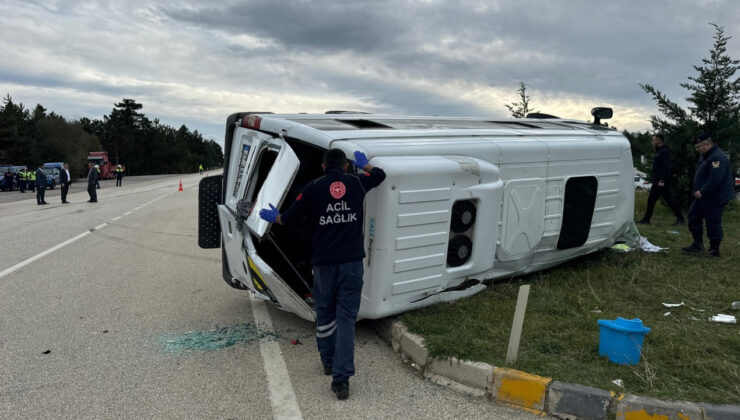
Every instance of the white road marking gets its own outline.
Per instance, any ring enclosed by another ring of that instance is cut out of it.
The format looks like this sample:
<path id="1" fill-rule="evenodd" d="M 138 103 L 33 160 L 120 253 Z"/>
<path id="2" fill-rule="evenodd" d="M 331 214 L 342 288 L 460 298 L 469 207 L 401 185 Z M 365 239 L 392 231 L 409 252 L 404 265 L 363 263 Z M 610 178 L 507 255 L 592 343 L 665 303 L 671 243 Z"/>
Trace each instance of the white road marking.
<path id="1" fill-rule="evenodd" d="M 131 214 L 132 214 L 133 211 L 129 211 L 125 213 L 124 212 L 123 216 L 127 216 Z"/>
<path id="2" fill-rule="evenodd" d="M 123 216 L 118 216 L 110 220 L 112 221 L 116 221 L 121 219 L 122 217 Z"/>
<path id="3" fill-rule="evenodd" d="M 92 229 L 93 231 L 97 231 L 97 230 L 101 229 L 107 225 L 107 223 L 103 223 L 97 226 Z"/>
<path id="4" fill-rule="evenodd" d="M 0 272 L 0 278 L 12 273 L 21 268 L 51 253 L 82 238 L 92 232 L 88 230 L 72 238 L 53 247 L 48 249 L 13 266 Z"/>
<path id="5" fill-rule="evenodd" d="M 269 338 L 262 338 L 260 342 L 260 350 L 266 375 L 272 411 L 274 419 L 302 419 L 302 414 L 300 410 L 280 347 L 278 342 Z M 249 294 L 256 325 L 262 325 L 267 330 L 273 330 L 273 325 L 264 301 L 256 298 L 251 293 Z"/>

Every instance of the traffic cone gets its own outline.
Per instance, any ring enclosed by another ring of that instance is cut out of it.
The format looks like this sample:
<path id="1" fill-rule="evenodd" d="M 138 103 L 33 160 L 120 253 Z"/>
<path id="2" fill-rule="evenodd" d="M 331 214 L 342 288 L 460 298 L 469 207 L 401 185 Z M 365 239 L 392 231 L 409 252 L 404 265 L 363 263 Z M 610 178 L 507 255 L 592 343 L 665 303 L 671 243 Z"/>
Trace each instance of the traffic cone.
<path id="1" fill-rule="evenodd" d="M 178 191 L 183 191 L 182 181 L 180 180 L 179 185 L 179 187 Z"/>

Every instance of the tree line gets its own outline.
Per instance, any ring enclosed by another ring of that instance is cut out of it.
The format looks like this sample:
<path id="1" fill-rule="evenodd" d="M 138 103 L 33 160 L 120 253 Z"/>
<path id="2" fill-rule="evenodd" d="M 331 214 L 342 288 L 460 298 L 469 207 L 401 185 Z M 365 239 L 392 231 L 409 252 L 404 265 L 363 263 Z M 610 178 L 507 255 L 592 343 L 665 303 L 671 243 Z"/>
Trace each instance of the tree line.
<path id="1" fill-rule="evenodd" d="M 25 165 L 32 169 L 45 162 L 69 162 L 73 176 L 84 176 L 88 152 L 107 151 L 112 164 L 124 164 L 128 175 L 135 175 L 195 172 L 201 164 L 206 168 L 222 167 L 223 151 L 215 141 L 206 139 L 196 130 L 192 131 L 183 125 L 178 128 L 163 124 L 157 119 L 151 120 L 141 112 L 143 105 L 132 99 L 124 99 L 115 105 L 109 114 L 100 119 L 82 118 L 78 120 L 68 120 L 39 104 L 32 110 L 19 103 L 14 102 L 11 96 L 7 93 L 0 108 L 0 164 Z"/>
<path id="2" fill-rule="evenodd" d="M 642 170 L 651 176 L 654 151 L 651 140 L 653 134 L 662 132 L 671 151 L 672 172 L 674 193 L 685 208 L 691 200 L 693 180 L 698 158 L 693 142 L 702 132 L 709 133 L 714 141 L 728 156 L 735 170 L 740 162 L 740 77 L 735 75 L 740 68 L 740 60 L 734 59 L 727 54 L 727 43 L 732 37 L 726 35 L 724 27 L 710 23 L 714 30 L 714 41 L 707 58 L 702 59 L 700 64 L 693 66 L 694 75 L 688 77 L 688 81 L 679 85 L 689 92 L 685 99 L 688 104 L 687 108 L 682 107 L 651 84 L 645 83 L 639 85 L 655 102 L 661 115 L 650 115 L 652 130 L 638 131 L 622 131 L 630 142 L 635 167 Z M 530 97 L 526 90 L 526 86 L 522 81 L 518 90 L 519 101 L 505 106 L 514 118 L 524 118 L 531 110 Z M 641 155 L 647 159 L 644 165 L 640 160 Z"/>

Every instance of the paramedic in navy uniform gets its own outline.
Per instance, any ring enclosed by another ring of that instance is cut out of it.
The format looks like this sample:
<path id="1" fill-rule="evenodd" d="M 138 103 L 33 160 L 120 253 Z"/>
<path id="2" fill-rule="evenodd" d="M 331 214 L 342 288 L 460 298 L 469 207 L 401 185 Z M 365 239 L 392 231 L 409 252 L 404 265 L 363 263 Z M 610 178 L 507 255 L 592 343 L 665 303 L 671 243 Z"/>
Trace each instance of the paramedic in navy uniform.
<path id="1" fill-rule="evenodd" d="M 269 209 L 260 210 L 260 217 L 269 222 L 295 226 L 304 217 L 308 217 L 312 230 L 312 253 L 311 260 L 314 276 L 314 295 L 317 320 L 317 343 L 325 375 L 333 374 L 331 388 L 339 400 L 349 396 L 349 377 L 354 375 L 354 340 L 355 324 L 359 309 L 363 284 L 363 260 L 365 256 L 363 233 L 363 204 L 366 193 L 384 181 L 386 175 L 383 170 L 369 165 L 365 154 L 356 150 L 354 165 L 367 173 L 358 176 L 347 174 L 348 162 L 344 152 L 338 149 L 330 149 L 324 154 L 322 167 L 326 174 L 306 185 L 290 208 L 282 214 L 271 204 Z"/>
<path id="2" fill-rule="evenodd" d="M 734 198 L 733 179 L 728 157 L 712 140 L 708 134 L 702 133 L 694 143 L 696 151 L 702 154 L 695 174 L 693 189 L 694 200 L 688 212 L 688 227 L 693 237 L 693 243 L 689 246 L 682 249 L 686 252 L 694 253 L 703 251 L 703 236 L 702 219 L 706 224 L 708 237 L 710 241 L 709 256 L 719 257 L 719 247 L 723 237 L 722 222 L 722 215 L 725 205 Z"/>

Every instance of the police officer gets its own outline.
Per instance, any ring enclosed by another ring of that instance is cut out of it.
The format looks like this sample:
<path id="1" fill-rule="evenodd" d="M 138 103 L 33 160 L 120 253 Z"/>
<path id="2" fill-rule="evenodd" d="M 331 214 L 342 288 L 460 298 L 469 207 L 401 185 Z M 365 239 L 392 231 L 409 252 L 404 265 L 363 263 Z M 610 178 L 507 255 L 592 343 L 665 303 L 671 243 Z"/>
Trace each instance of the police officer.
<path id="1" fill-rule="evenodd" d="M 25 193 L 27 180 L 27 172 L 23 169 L 19 171 L 20 176 L 19 189 L 21 193 Z"/>
<path id="2" fill-rule="evenodd" d="M 116 179 L 116 187 L 118 187 L 122 186 L 123 170 L 121 165 L 119 164 L 114 171 L 114 175 Z"/>
<path id="3" fill-rule="evenodd" d="M 203 173 L 203 165 L 201 164 L 199 164 L 199 174 L 202 175 Z"/>
<path id="4" fill-rule="evenodd" d="M 27 181 L 26 184 L 26 189 L 29 190 L 29 189 L 33 192 L 35 188 L 35 182 L 34 178 L 35 178 L 34 172 L 29 169 L 29 170 L 26 171 L 26 177 Z"/>
<path id="5" fill-rule="evenodd" d="M 722 224 L 722 213 L 726 204 L 734 198 L 733 179 L 728 157 L 713 141 L 707 133 L 702 133 L 694 142 L 695 148 L 701 155 L 694 179 L 693 191 L 694 199 L 688 212 L 688 226 L 693 238 L 693 243 L 682 250 L 689 253 L 703 252 L 703 237 L 702 218 L 707 226 L 707 235 L 710 241 L 708 255 L 714 257 L 720 257 L 719 248 L 723 237 Z"/>
<path id="6" fill-rule="evenodd" d="M 270 203 L 270 208 L 260 210 L 260 217 L 269 222 L 297 226 L 302 217 L 308 217 L 312 232 L 312 261 L 314 277 L 314 295 L 317 320 L 317 343 L 325 375 L 333 374 L 331 389 L 339 399 L 346 399 L 349 394 L 349 377 L 354 375 L 354 340 L 355 324 L 359 309 L 363 282 L 364 241 L 363 236 L 363 204 L 366 193 L 381 183 L 386 176 L 382 169 L 373 167 L 362 152 L 355 151 L 355 167 L 364 169 L 365 173 L 359 176 L 347 174 L 348 162 L 343 151 L 338 149 L 330 149 L 324 155 L 322 167 L 326 174 L 304 187 L 290 208 L 282 214 Z"/>
<path id="7" fill-rule="evenodd" d="M 670 183 L 671 179 L 670 166 L 670 151 L 668 147 L 664 142 L 664 136 L 661 134 L 655 134 L 652 138 L 652 143 L 655 148 L 655 154 L 653 158 L 652 175 L 652 185 L 648 199 L 646 212 L 642 219 L 636 223 L 645 224 L 650 224 L 650 220 L 652 216 L 655 204 L 662 195 L 666 203 L 675 215 L 676 219 L 674 226 L 683 224 L 685 221 L 678 207 L 670 194 Z"/>
<path id="8" fill-rule="evenodd" d="M 45 205 L 50 203 L 45 202 L 45 191 L 47 182 L 46 175 L 43 170 L 43 164 L 36 169 L 34 180 L 35 179 L 36 194 L 37 200 L 37 205 Z"/>
<path id="9" fill-rule="evenodd" d="M 36 173 L 33 171 L 29 170 L 28 172 L 29 176 L 29 183 L 31 191 L 34 192 L 36 187 L 35 188 L 36 178 Z"/>

